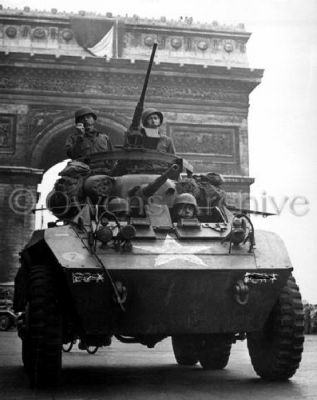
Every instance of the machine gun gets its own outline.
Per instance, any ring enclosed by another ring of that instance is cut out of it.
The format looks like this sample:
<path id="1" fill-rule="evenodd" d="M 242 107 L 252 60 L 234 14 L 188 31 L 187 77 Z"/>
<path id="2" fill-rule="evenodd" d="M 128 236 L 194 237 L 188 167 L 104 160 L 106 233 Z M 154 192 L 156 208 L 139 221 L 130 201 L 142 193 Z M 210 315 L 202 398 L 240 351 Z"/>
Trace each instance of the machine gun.
<path id="1" fill-rule="evenodd" d="M 148 198 L 154 194 L 167 180 L 167 179 L 175 177 L 175 173 L 180 171 L 179 167 L 177 164 L 173 164 L 168 170 L 161 175 L 142 189 L 142 194 L 147 198 Z"/>
<path id="2" fill-rule="evenodd" d="M 144 82 L 140 98 L 135 109 L 133 117 L 132 122 L 127 133 L 125 145 L 130 146 L 138 146 L 142 145 L 143 139 L 142 134 L 139 129 L 144 106 L 144 101 L 150 75 L 157 46 L 157 43 L 153 43 L 152 51 Z"/>
<path id="3" fill-rule="evenodd" d="M 136 186 L 129 190 L 129 196 L 137 196 L 139 195 L 147 199 L 153 195 L 167 180 L 168 179 L 175 179 L 177 174 L 181 171 L 182 167 L 177 164 L 174 164 L 170 167 L 163 173 L 159 176 L 152 182 L 143 187 L 137 186 Z"/>

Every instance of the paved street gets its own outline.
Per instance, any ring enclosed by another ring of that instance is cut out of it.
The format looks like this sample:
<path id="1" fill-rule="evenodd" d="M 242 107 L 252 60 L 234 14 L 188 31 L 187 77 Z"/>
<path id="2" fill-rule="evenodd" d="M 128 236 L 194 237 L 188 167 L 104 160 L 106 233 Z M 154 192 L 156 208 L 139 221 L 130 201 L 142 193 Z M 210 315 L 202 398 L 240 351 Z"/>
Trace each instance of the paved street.
<path id="1" fill-rule="evenodd" d="M 0 332 L 0 381 L 1 399 L 9 400 L 16 399 L 27 400 L 31 399 L 78 400 L 93 399 L 130 400 L 135 399 L 198 400 L 231 399 L 288 400 L 317 399 L 317 382 L 316 378 L 317 364 L 317 336 L 306 336 L 305 349 L 301 366 L 296 375 L 289 382 L 281 383 L 269 383 L 257 378 L 252 368 L 247 351 L 245 342 L 234 344 L 228 367 L 222 371 L 205 371 L 199 367 L 192 368 L 176 366 L 169 339 L 157 345 L 154 349 L 148 349 L 140 345 L 125 345 L 115 341 L 110 348 L 99 349 L 95 355 L 89 355 L 75 346 L 71 353 L 65 353 L 63 357 L 63 370 L 60 385 L 56 390 L 34 390 L 30 389 L 20 361 L 21 344 L 14 331 L 9 332 Z"/>

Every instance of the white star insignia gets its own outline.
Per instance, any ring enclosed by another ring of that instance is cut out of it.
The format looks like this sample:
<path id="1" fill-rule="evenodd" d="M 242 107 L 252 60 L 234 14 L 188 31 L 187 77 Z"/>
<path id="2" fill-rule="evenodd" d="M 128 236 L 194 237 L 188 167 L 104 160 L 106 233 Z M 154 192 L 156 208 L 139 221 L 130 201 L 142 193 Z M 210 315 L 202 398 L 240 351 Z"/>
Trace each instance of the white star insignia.
<path id="1" fill-rule="evenodd" d="M 138 248 L 142 250 L 147 251 L 151 253 L 157 253 L 159 254 L 155 261 L 155 266 L 159 266 L 175 260 L 181 260 L 182 264 L 189 263 L 199 265 L 207 266 L 199 257 L 193 254 L 193 253 L 201 251 L 210 248 L 210 246 L 200 246 L 196 245 L 188 246 L 183 246 L 176 241 L 171 236 L 167 235 L 164 241 L 162 246 L 139 246 L 135 245 L 134 248 Z"/>

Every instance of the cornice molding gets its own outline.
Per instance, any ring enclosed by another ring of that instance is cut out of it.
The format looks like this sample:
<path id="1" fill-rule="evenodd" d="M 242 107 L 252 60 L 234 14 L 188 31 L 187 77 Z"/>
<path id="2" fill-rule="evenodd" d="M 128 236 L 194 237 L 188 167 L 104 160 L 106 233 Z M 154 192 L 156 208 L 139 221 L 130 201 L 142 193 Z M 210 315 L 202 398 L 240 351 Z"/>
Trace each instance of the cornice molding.
<path id="1" fill-rule="evenodd" d="M 107 61 L 103 59 L 91 57 L 56 56 L 52 55 L 0 52 L 0 68 L 7 67 L 42 69 L 64 70 L 93 73 L 113 73 L 132 74 L 145 76 L 148 62 L 144 60 L 114 59 Z M 252 89 L 261 82 L 264 70 L 241 67 L 229 67 L 210 65 L 179 64 L 162 62 L 163 63 L 156 63 L 153 67 L 150 80 L 158 76 L 163 75 L 183 79 L 184 77 L 191 78 L 225 80 L 250 83 Z"/>
<path id="2" fill-rule="evenodd" d="M 159 50 L 156 55 L 156 60 L 172 64 L 185 63 L 200 65 L 231 65 L 247 67 L 246 44 L 251 34 L 245 31 L 243 24 L 239 24 L 235 26 L 222 25 L 214 21 L 210 23 L 196 23 L 190 18 L 186 17 L 184 22 L 181 17 L 179 21 L 169 21 L 165 18 L 155 19 L 141 18 L 137 16 L 130 17 L 112 16 L 102 16 L 90 15 L 86 12 L 72 13 L 61 15 L 55 10 L 50 13 L 37 11 L 32 12 L 26 6 L 23 11 L 15 10 L 5 10 L 0 6 L 0 49 L 43 54 L 78 56 L 84 57 L 90 55 L 90 51 L 85 47 L 84 42 L 80 39 L 81 31 L 87 29 L 86 36 L 93 36 L 94 26 L 107 24 L 113 27 L 112 41 L 113 53 L 107 53 L 109 58 L 148 60 L 153 42 L 157 41 Z M 76 27 L 79 21 L 80 28 Z"/>
<path id="3" fill-rule="evenodd" d="M 71 12 L 59 11 L 55 8 L 49 10 L 33 10 L 27 6 L 22 9 L 15 8 L 17 9 L 3 8 L 1 5 L 0 12 L 0 20 L 36 20 L 49 23 L 56 22 L 68 22 L 72 17 L 87 19 L 104 19 L 117 21 L 122 24 L 129 26 L 151 27 L 167 29 L 182 30 L 195 30 L 221 32 L 228 32 L 249 35 L 251 35 L 245 31 L 245 27 L 243 23 L 233 24 L 222 24 L 217 21 L 196 21 L 191 17 L 179 18 L 178 20 L 168 19 L 164 16 L 159 18 L 145 18 L 137 15 L 129 16 L 119 16 L 121 15 L 114 16 L 110 11 L 103 15 L 89 11 L 81 10 L 78 12 Z"/>
<path id="4" fill-rule="evenodd" d="M 0 85 L 3 93 L 13 93 L 17 95 L 25 93 L 33 93 L 34 97 L 38 93 L 48 96 L 64 95 L 106 98 L 125 100 L 136 100 L 141 92 L 144 78 L 143 74 L 119 73 L 102 73 L 82 71 L 33 68 L 23 68 L 23 74 L 20 68 L 7 66 L 1 68 Z M 210 101 L 233 105 L 237 107 L 248 107 L 248 94 L 250 90 L 250 82 L 232 81 L 228 79 L 222 79 L 187 77 L 175 77 L 162 74 L 153 76 L 147 91 L 147 98 L 153 101 L 157 98 L 186 100 L 206 102 Z"/>

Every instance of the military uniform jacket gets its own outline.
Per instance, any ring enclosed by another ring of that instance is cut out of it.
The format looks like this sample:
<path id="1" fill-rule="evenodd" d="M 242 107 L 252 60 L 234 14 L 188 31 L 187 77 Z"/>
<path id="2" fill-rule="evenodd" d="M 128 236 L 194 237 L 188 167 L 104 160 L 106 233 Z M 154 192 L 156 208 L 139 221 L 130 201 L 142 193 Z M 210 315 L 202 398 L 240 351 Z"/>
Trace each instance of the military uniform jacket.
<path id="1" fill-rule="evenodd" d="M 111 142 L 106 134 L 102 134 L 96 131 L 88 135 L 76 132 L 70 135 L 67 140 L 65 145 L 67 156 L 73 159 L 76 159 L 80 157 L 84 157 L 99 152 L 111 150 L 112 148 Z"/>
<path id="2" fill-rule="evenodd" d="M 175 149 L 174 144 L 171 138 L 165 135 L 161 134 L 160 133 L 160 138 L 157 145 L 156 150 L 159 151 L 168 153 L 173 154 L 175 154 Z"/>

